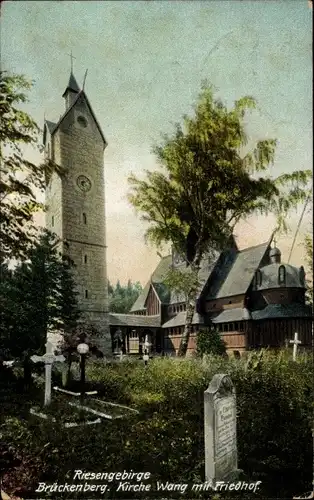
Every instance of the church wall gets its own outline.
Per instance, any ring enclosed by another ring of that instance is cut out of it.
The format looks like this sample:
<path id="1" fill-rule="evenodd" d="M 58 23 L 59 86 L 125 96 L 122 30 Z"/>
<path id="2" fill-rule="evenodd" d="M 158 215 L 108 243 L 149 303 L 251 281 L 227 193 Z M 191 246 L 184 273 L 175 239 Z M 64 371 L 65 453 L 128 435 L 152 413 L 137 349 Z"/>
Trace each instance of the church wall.
<path id="1" fill-rule="evenodd" d="M 226 345 L 226 349 L 228 354 L 228 351 L 239 350 L 245 350 L 246 348 L 246 336 L 244 333 L 232 332 L 227 332 L 222 335 L 222 337 Z"/>
<path id="2" fill-rule="evenodd" d="M 149 315 L 156 315 L 160 314 L 160 302 L 156 295 L 156 294 L 152 287 L 151 287 L 145 304 L 146 310 L 146 314 Z"/>
<path id="3" fill-rule="evenodd" d="M 304 297 L 305 293 L 304 290 L 297 288 L 286 288 L 282 288 L 262 291 L 262 295 L 268 304 L 289 304 L 297 302 L 300 303 L 304 303 Z"/>
<path id="4" fill-rule="evenodd" d="M 206 313 L 210 312 L 211 313 L 221 310 L 237 308 L 241 308 L 244 307 L 245 298 L 245 294 L 240 294 L 242 295 L 237 295 L 235 296 L 218 299 L 214 299 L 209 301 L 206 301 L 205 308 Z"/>
<path id="5" fill-rule="evenodd" d="M 303 345 L 307 346 L 311 346 L 312 326 L 311 318 L 286 318 L 281 319 L 277 319 L 258 321 L 252 322 L 251 328 L 248 333 L 248 348 L 259 348 L 263 346 L 280 347 L 284 346 L 286 342 L 294 338 L 295 331 L 297 332 L 300 340 L 301 340 Z"/>

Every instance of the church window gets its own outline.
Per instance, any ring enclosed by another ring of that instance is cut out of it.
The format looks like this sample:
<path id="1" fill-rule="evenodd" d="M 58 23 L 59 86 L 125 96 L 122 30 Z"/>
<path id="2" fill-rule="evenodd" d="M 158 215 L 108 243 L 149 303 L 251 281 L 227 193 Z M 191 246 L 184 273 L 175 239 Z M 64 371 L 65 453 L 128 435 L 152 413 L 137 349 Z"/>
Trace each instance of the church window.
<path id="1" fill-rule="evenodd" d="M 83 223 L 86 224 L 87 224 L 87 220 L 86 213 L 83 213 Z"/>
<path id="2" fill-rule="evenodd" d="M 52 227 L 54 227 L 54 216 L 52 216 L 52 222 L 51 220 L 52 224 Z"/>
<path id="3" fill-rule="evenodd" d="M 88 298 L 88 290 L 85 290 L 85 298 Z"/>
<path id="4" fill-rule="evenodd" d="M 84 255 L 84 262 L 86 265 L 87 261 L 87 255 Z"/>
<path id="5" fill-rule="evenodd" d="M 285 284 L 286 280 L 286 272 L 285 265 L 284 267 L 283 265 L 279 267 L 278 274 L 278 283 L 281 285 Z"/>
<path id="6" fill-rule="evenodd" d="M 183 310 L 183 305 L 180 305 L 179 309 L 181 313 Z"/>

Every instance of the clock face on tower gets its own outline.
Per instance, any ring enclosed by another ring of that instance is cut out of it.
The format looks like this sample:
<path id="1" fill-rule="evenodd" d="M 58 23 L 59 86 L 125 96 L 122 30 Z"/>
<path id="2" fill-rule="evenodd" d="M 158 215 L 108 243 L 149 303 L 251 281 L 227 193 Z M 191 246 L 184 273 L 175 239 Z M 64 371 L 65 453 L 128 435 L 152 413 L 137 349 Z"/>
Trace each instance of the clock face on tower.
<path id="1" fill-rule="evenodd" d="M 91 187 L 92 187 L 91 182 L 85 175 L 79 175 L 77 179 L 77 184 L 81 191 L 86 192 L 90 191 Z"/>

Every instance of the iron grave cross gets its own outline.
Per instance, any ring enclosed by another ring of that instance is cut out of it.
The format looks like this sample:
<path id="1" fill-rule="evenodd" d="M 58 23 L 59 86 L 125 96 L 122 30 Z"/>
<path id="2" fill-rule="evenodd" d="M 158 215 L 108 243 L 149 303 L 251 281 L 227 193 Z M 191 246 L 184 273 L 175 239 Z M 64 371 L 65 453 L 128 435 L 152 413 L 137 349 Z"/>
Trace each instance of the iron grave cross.
<path id="1" fill-rule="evenodd" d="M 31 359 L 34 363 L 41 362 L 45 362 L 45 393 L 44 406 L 49 405 L 51 398 L 51 380 L 52 366 L 54 362 L 58 361 L 62 362 L 66 359 L 63 355 L 55 356 L 53 350 L 54 352 L 53 346 L 51 342 L 47 341 L 46 346 L 46 353 L 42 356 L 32 355 Z"/>

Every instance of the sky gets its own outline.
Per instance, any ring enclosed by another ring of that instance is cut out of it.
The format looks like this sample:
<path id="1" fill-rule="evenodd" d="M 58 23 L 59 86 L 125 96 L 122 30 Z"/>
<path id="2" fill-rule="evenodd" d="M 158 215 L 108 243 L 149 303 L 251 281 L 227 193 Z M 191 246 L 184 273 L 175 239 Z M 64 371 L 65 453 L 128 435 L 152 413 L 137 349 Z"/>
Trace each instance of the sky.
<path id="1" fill-rule="evenodd" d="M 151 151 L 153 146 L 160 143 L 163 133 L 171 133 L 184 114 L 190 113 L 205 79 L 215 86 L 217 95 L 230 107 L 236 99 L 246 95 L 254 96 L 259 108 L 246 119 L 246 129 L 251 142 L 266 138 L 276 138 L 278 142 L 275 161 L 270 174 L 275 176 L 296 170 L 312 168 L 312 13 L 306 0 L 158 1 L 6 1 L 2 3 L 1 57 L 2 69 L 27 76 L 35 81 L 26 109 L 41 127 L 45 118 L 56 122 L 64 110 L 63 94 L 70 74 L 70 51 L 74 56 L 74 73 L 80 85 L 88 68 L 85 89 L 108 143 L 104 156 L 109 280 L 124 283 L 129 279 L 145 284 L 159 261 L 156 249 L 145 244 L 144 235 L 146 228 L 127 201 L 128 186 L 127 177 L 132 172 L 142 177 L 146 169 L 156 169 L 156 160 Z M 274 217 L 254 217 L 236 226 L 235 234 L 239 249 L 267 241 L 275 225 Z M 279 238 L 277 244 L 282 252 L 282 260 L 287 261 L 302 207 L 289 218 L 289 234 Z M 309 214 L 303 220 L 290 261 L 293 265 L 304 265 L 303 235 L 309 228 Z M 39 155 L 34 154 L 33 161 L 40 161 Z M 38 222 L 43 223 L 43 217 L 39 215 Z"/>

